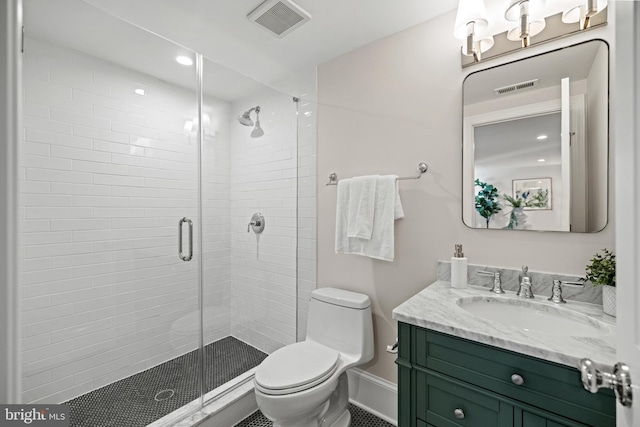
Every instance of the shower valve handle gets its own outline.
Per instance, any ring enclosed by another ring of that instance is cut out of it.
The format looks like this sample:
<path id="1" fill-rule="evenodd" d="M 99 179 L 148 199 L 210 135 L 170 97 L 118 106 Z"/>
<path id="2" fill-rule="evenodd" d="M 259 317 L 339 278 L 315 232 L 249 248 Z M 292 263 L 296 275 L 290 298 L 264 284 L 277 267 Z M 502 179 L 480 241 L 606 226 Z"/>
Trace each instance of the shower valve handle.
<path id="1" fill-rule="evenodd" d="M 251 228 L 257 234 L 259 234 L 263 232 L 265 227 L 265 219 L 262 213 L 258 212 L 257 212 L 253 214 L 247 227 L 247 232 L 250 232 Z"/>

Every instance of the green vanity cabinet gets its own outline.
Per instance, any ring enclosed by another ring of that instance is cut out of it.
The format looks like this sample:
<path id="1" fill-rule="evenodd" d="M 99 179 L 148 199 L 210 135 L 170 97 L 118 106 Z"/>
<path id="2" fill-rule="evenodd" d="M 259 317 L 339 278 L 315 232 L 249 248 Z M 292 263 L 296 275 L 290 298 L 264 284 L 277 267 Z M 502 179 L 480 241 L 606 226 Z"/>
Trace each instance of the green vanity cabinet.
<path id="1" fill-rule="evenodd" d="M 398 427 L 453 427 L 457 426 L 474 427 L 615 427 L 615 396 L 609 391 L 592 394 L 585 391 L 582 387 L 578 370 L 562 365 L 403 323 L 399 323 L 398 380 L 399 405 L 398 410 Z"/>

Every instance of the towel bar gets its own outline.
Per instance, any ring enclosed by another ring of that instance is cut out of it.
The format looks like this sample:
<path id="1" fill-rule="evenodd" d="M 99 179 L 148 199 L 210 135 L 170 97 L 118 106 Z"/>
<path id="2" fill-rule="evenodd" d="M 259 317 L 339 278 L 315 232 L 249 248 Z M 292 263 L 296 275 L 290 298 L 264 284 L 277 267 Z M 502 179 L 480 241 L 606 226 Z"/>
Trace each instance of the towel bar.
<path id="1" fill-rule="evenodd" d="M 425 162 L 420 162 L 417 167 L 418 175 L 414 176 L 402 177 L 398 177 L 398 181 L 399 180 L 420 179 L 423 174 L 428 171 L 428 166 Z M 338 177 L 336 173 L 332 172 L 329 176 L 329 182 L 325 185 L 337 185 L 338 181 Z"/>

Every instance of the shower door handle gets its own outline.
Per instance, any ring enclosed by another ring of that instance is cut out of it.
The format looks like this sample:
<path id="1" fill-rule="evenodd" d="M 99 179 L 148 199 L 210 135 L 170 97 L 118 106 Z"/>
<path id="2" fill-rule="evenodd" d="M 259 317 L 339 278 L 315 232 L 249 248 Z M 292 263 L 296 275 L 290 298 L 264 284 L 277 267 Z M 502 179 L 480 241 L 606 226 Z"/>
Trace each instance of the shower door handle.
<path id="1" fill-rule="evenodd" d="M 184 261 L 190 261 L 193 256 L 193 224 L 191 220 L 185 217 L 179 220 L 178 232 L 178 240 L 179 258 Z M 189 253 L 186 257 L 183 253 L 183 246 L 182 237 L 183 223 L 188 223 L 189 229 Z"/>

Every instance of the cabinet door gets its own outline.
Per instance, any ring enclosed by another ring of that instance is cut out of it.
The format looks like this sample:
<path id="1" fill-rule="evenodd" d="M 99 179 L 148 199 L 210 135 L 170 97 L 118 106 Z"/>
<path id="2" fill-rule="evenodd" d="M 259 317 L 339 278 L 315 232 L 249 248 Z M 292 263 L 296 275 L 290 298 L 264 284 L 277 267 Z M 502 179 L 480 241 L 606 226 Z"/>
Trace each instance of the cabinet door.
<path id="1" fill-rule="evenodd" d="M 524 408 L 514 407 L 514 427 L 586 427 L 584 424 L 562 418 L 555 415 L 531 408 Z"/>
<path id="2" fill-rule="evenodd" d="M 501 399 L 496 398 L 493 394 L 487 392 L 454 380 L 435 374 L 431 374 L 420 370 L 416 370 L 417 409 L 416 414 L 419 426 L 421 421 L 436 427 L 476 427 L 480 426 L 503 427 L 513 427 L 513 406 Z"/>

